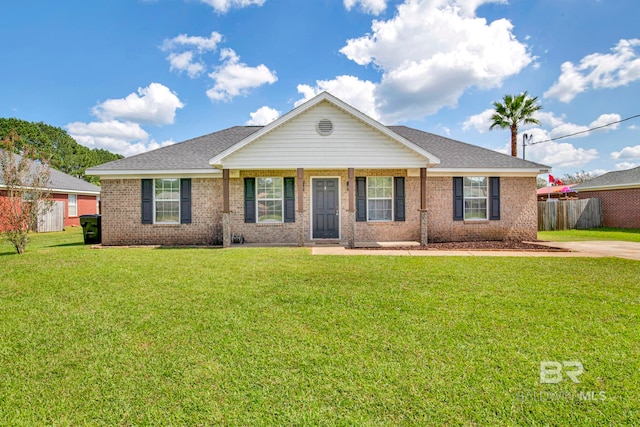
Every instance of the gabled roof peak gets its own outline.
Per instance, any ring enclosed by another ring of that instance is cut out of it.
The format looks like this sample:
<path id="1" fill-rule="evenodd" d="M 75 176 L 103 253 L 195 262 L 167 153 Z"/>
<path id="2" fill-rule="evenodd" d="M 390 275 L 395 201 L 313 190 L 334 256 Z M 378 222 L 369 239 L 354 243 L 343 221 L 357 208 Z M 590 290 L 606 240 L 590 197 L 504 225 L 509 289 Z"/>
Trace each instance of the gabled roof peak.
<path id="1" fill-rule="evenodd" d="M 387 127 L 326 91 L 324 91 L 295 108 L 249 136 L 243 140 L 227 149 L 210 159 L 209 164 L 215 167 L 221 168 L 223 159 L 259 139 L 268 133 L 306 112 L 323 102 L 327 102 L 343 111 L 381 133 L 391 140 L 428 159 L 429 165 L 436 165 L 440 163 L 440 159 L 422 148 L 412 143 L 399 134 L 393 131 Z"/>

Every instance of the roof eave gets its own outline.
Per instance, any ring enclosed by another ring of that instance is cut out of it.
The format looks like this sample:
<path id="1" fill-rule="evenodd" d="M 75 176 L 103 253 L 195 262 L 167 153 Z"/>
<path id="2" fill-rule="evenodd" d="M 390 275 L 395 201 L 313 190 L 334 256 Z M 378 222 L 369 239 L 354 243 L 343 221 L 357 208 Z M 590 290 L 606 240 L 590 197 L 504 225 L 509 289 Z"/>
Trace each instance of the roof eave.
<path id="1" fill-rule="evenodd" d="M 481 168 L 446 168 L 442 168 L 438 167 L 436 168 L 432 168 L 427 171 L 431 174 L 438 173 L 459 173 L 463 174 L 484 173 L 512 173 L 533 174 L 537 175 L 546 173 L 550 170 L 539 168 L 497 168 L 493 167 Z"/>
<path id="2" fill-rule="evenodd" d="M 78 194 L 79 195 L 100 195 L 102 191 L 98 190 L 79 190 L 75 189 L 53 188 L 45 188 L 23 187 L 19 187 L 17 188 L 32 189 L 30 190 L 36 189 L 40 191 L 46 191 L 50 193 Z M 0 188 L 4 189 L 9 188 L 4 184 L 0 184 Z"/>
<path id="3" fill-rule="evenodd" d="M 576 187 L 576 190 L 581 191 L 604 191 L 608 190 L 629 189 L 640 188 L 640 182 L 637 183 L 621 184 L 605 185 L 585 187 Z"/>
<path id="4" fill-rule="evenodd" d="M 155 176 L 178 175 L 184 176 L 197 175 L 219 175 L 220 171 L 213 168 L 200 168 L 196 169 L 129 169 L 115 170 L 117 169 L 103 170 L 87 169 L 84 174 L 89 175 L 103 177 L 122 176 L 133 175 L 137 176 L 144 175 Z"/>

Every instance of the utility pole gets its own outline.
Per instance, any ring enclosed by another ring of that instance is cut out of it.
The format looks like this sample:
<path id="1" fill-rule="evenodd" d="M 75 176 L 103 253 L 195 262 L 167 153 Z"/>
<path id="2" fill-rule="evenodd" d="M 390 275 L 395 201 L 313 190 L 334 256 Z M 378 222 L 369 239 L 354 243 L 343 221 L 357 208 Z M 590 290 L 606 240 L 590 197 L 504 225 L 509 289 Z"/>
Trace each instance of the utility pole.
<path id="1" fill-rule="evenodd" d="M 532 139 L 532 135 L 530 135 L 525 133 L 521 136 L 523 136 L 522 146 L 523 160 L 525 160 L 525 152 L 526 142 L 531 139 Z"/>

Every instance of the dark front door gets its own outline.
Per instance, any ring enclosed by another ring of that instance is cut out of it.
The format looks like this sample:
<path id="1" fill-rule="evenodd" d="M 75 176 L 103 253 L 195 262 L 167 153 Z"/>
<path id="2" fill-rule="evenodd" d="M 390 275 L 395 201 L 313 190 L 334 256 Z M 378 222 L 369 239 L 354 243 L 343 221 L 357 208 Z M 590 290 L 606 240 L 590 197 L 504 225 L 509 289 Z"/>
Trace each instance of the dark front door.
<path id="1" fill-rule="evenodd" d="M 337 178 L 313 178 L 313 207 L 312 211 L 313 219 L 313 238 L 322 238 L 335 239 L 339 238 L 339 186 Z"/>

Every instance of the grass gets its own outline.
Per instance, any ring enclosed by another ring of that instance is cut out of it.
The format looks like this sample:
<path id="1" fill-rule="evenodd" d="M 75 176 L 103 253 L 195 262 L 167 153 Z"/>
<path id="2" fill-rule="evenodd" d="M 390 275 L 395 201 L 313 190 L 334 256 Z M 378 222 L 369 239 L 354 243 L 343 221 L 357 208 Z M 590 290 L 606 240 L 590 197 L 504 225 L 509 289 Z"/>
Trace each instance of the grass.
<path id="1" fill-rule="evenodd" d="M 573 230 L 550 231 L 538 232 L 538 239 L 543 240 L 557 241 L 561 242 L 568 241 L 585 241 L 608 240 L 628 241 L 635 242 L 640 242 L 640 229 L 597 228 L 596 228 L 595 229 L 581 230 L 571 229 Z"/>
<path id="2" fill-rule="evenodd" d="M 320 257 L 298 248 L 182 249 L 90 249 L 80 244 L 81 235 L 78 230 L 35 236 L 25 255 L 12 255 L 9 245 L 0 244 L 0 425 L 590 425 L 631 425 L 640 423 L 640 347 L 637 336 L 640 325 L 640 262 L 618 259 L 399 257 Z M 585 367 L 579 383 L 540 384 L 539 362 L 579 360 Z"/>

